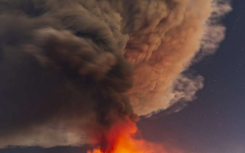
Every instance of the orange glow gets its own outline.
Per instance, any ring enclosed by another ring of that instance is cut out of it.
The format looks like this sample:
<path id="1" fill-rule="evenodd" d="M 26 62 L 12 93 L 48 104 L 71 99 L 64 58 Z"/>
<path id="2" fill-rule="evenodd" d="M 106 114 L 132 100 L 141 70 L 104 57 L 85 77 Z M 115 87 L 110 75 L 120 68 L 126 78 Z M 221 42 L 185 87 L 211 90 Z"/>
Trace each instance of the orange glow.
<path id="1" fill-rule="evenodd" d="M 137 128 L 135 124 L 130 122 L 131 123 L 123 124 L 119 124 L 113 128 L 107 136 L 108 136 L 107 140 L 113 140 L 113 149 L 110 151 L 104 151 L 104 152 L 99 148 L 92 150 L 94 151 L 89 151 L 86 153 L 167 153 L 160 145 L 154 144 L 141 139 L 141 140 L 135 138 L 134 136 L 137 131 Z M 110 142 L 111 141 L 107 142 L 110 143 Z"/>

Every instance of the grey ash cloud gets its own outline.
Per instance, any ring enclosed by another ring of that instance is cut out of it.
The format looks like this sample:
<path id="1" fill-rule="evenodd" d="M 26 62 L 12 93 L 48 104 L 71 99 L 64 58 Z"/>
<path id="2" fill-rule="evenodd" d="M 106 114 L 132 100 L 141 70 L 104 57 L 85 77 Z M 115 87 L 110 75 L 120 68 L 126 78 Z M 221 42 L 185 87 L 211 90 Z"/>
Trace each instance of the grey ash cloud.
<path id="1" fill-rule="evenodd" d="M 180 100 L 192 101 L 195 94 L 203 85 L 203 77 L 187 76 L 181 73 L 188 68 L 201 47 L 210 49 L 211 44 L 209 38 L 214 40 L 216 46 L 222 38 L 207 34 L 213 31 L 224 34 L 224 27 L 220 26 L 216 28 L 208 22 L 210 17 L 215 25 L 219 24 L 218 18 L 230 10 L 229 2 L 222 1 L 222 9 L 218 10 L 221 1 L 201 0 L 106 0 L 6 0 L 0 0 L 0 108 L 0 147 L 5 147 L 9 145 L 26 146 L 41 146 L 46 147 L 74 145 L 81 145 L 91 140 L 88 134 L 92 131 L 101 131 L 102 136 L 105 129 L 109 129 L 115 122 L 122 122 L 128 117 L 133 121 L 137 121 L 137 115 L 147 115 L 166 109 Z M 215 10 L 217 15 L 212 18 L 212 14 Z"/>

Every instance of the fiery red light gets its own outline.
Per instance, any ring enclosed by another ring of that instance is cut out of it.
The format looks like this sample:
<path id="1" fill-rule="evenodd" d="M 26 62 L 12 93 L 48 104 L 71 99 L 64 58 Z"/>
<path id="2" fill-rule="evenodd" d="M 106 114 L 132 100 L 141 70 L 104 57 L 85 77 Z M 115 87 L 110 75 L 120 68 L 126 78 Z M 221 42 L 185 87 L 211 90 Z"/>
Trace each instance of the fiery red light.
<path id="1" fill-rule="evenodd" d="M 88 153 L 167 153 L 167 152 L 161 145 L 148 142 L 142 139 L 138 139 L 134 137 L 137 131 L 137 128 L 134 122 L 128 122 L 126 123 L 120 123 L 116 125 L 108 132 L 106 136 L 106 138 L 102 139 L 107 141 L 101 142 L 101 147 L 99 148 L 94 149 L 91 151 L 86 152 Z"/>

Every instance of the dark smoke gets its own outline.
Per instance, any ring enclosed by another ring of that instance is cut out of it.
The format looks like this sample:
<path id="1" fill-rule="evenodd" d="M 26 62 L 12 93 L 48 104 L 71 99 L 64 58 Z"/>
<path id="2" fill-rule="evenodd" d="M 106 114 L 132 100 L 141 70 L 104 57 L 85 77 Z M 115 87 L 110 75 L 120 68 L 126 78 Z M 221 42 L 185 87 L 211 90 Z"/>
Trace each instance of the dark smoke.
<path id="1" fill-rule="evenodd" d="M 77 146 L 87 143 L 100 143 L 105 150 L 113 149 L 106 144 L 110 130 L 114 125 L 125 120 L 136 121 L 138 115 L 150 115 L 161 110 L 165 110 L 180 101 L 192 101 L 195 97 L 195 93 L 203 87 L 203 77 L 188 75 L 183 73 L 192 63 L 198 52 L 202 48 L 200 56 L 213 53 L 224 37 L 225 27 L 219 24 L 219 18 L 231 10 L 228 0 L 0 0 L 0 113 L 0 147 L 5 147 L 9 145 L 20 146 L 37 146 L 48 147 L 73 145 Z"/>
<path id="2" fill-rule="evenodd" d="M 74 122 L 87 122 L 81 125 L 84 130 L 99 130 L 108 129 L 113 123 L 124 119 L 126 115 L 133 119 L 135 116 L 127 98 L 125 94 L 132 85 L 132 66 L 123 57 L 123 50 L 128 37 L 120 33 L 120 18 L 104 5 L 97 7 L 101 10 L 88 11 L 94 9 L 95 2 L 80 1 L 28 0 L 1 0 L 0 5 L 1 9 L 0 14 L 0 41 L 1 53 L 0 70 L 1 74 L 0 78 L 1 82 L 0 91 L 1 106 L 0 121 L 0 142 L 19 134 L 51 122 L 66 122 L 70 124 L 79 124 Z"/>

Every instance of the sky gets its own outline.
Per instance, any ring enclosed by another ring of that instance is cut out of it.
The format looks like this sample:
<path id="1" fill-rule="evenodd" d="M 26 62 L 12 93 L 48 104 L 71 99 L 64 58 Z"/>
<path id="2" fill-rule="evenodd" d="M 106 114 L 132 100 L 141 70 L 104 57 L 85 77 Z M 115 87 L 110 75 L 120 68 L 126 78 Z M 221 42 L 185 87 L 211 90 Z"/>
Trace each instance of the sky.
<path id="1" fill-rule="evenodd" d="M 144 139 L 154 142 L 156 142 L 175 147 L 187 153 L 245 153 L 245 119 L 245 101 L 245 84 L 244 80 L 245 76 L 245 62 L 244 58 L 245 54 L 245 45 L 244 41 L 245 33 L 245 8 L 245 0 L 234 0 L 232 3 L 233 11 L 224 18 L 223 23 L 227 27 L 226 37 L 215 54 L 205 58 L 195 65 L 191 66 L 190 71 L 201 75 L 205 78 L 204 83 L 204 88 L 197 93 L 197 98 L 181 111 L 166 116 L 167 112 L 161 112 L 149 118 L 142 118 L 137 124 L 141 132 Z M 36 147 L 22 148 L 12 147 L 14 148 L 1 149 L 0 153 L 81 153 L 86 152 L 87 147 L 59 147 L 48 149 L 44 149 Z"/>

